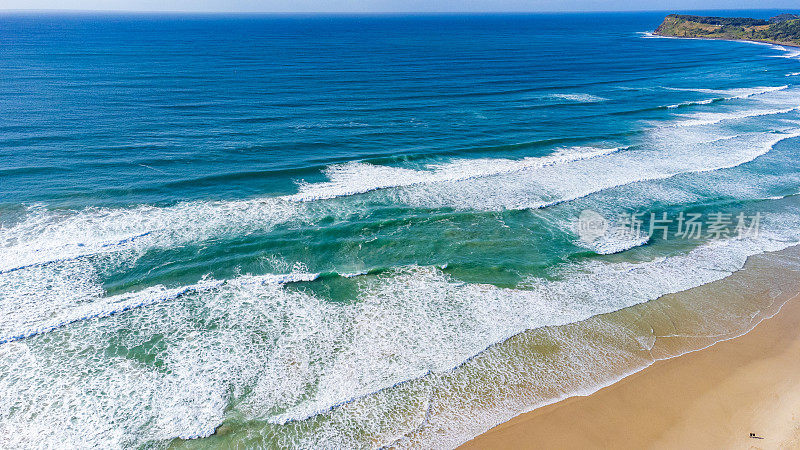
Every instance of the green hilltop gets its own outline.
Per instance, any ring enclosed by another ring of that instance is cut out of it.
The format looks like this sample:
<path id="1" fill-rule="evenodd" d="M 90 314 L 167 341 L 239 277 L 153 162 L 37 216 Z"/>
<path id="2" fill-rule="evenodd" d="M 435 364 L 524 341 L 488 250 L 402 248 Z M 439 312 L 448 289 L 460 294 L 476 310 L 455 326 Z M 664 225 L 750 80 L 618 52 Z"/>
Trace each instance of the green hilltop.
<path id="1" fill-rule="evenodd" d="M 670 14 L 664 20 L 660 26 L 656 29 L 654 34 L 662 36 L 746 40 L 788 45 L 800 45 L 800 16 L 793 14 L 781 14 L 768 20 L 747 18 L 702 16 Z"/>

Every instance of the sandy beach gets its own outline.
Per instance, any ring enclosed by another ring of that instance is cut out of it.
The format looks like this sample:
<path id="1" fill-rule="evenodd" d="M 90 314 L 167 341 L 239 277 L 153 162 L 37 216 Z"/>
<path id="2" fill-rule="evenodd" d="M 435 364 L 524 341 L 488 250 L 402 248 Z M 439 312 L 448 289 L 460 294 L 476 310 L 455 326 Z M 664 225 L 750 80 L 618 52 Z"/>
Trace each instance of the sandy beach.
<path id="1" fill-rule="evenodd" d="M 800 323 L 800 300 L 795 296 L 773 317 L 762 321 L 757 327 L 743 336 L 718 343 L 708 348 L 671 359 L 659 361 L 647 368 L 589 396 L 573 397 L 519 416 L 494 428 L 460 447 L 464 449 L 519 448 L 797 448 L 800 443 Z"/>

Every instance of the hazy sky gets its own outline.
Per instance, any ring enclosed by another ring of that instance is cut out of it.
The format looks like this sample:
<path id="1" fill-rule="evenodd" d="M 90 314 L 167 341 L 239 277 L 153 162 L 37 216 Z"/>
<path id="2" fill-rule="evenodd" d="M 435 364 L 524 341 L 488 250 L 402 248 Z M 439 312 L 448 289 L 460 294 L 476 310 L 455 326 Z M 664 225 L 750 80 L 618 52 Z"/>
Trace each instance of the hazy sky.
<path id="1" fill-rule="evenodd" d="M 588 11 L 733 9 L 767 8 L 772 9 L 797 9 L 799 0 L 588 0 L 0 0 L 0 9 L 118 10 L 139 11 L 202 11 L 247 12 L 427 12 L 536 11 Z"/>

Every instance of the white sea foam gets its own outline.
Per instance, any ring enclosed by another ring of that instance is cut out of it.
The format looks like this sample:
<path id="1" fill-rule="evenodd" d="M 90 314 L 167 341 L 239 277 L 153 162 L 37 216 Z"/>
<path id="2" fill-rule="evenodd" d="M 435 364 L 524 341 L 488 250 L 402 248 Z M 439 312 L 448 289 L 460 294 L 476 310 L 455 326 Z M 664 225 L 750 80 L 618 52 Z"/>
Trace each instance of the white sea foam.
<path id="1" fill-rule="evenodd" d="M 666 106 L 670 109 L 686 106 L 699 105 L 707 105 L 722 100 L 741 99 L 745 99 L 783 90 L 788 89 L 789 85 L 782 85 L 780 86 L 763 86 L 748 88 L 720 89 L 694 88 L 687 88 L 665 87 L 664 89 L 675 91 L 682 91 L 703 93 L 718 96 L 713 98 L 683 102 Z"/>
<path id="2" fill-rule="evenodd" d="M 359 276 L 365 275 L 369 272 L 365 271 L 360 271 L 362 272 L 345 273 L 341 274 L 342 277 L 347 278 L 353 278 Z"/>
<path id="3" fill-rule="evenodd" d="M 778 57 L 792 59 L 800 59 L 800 49 L 794 48 L 789 49 L 783 46 L 776 45 L 772 47 L 785 53 L 778 55 L 774 55 L 774 57 Z"/>
<path id="4" fill-rule="evenodd" d="M 567 94 L 551 94 L 547 97 L 560 100 L 565 100 L 573 102 L 586 103 L 594 103 L 609 100 L 606 98 L 590 94 L 578 93 L 569 93 Z"/>
<path id="5" fill-rule="evenodd" d="M 305 211 L 302 205 L 275 198 L 253 200 L 206 202 L 188 202 L 169 207 L 142 206 L 126 209 L 91 208 L 81 211 L 51 211 L 40 208 L 32 208 L 24 220 L 8 228 L 0 228 L 0 248 L 3 252 L 3 257 L 0 261 L 0 274 L 30 266 L 70 260 L 92 255 L 130 251 L 144 251 L 153 247 L 164 248 L 226 235 L 244 235 L 271 230 L 275 226 L 294 219 L 302 218 Z"/>
<path id="6" fill-rule="evenodd" d="M 221 287 L 226 282 L 212 279 L 204 279 L 195 284 L 176 288 L 168 288 L 160 284 L 140 291 L 110 296 L 105 296 L 95 277 L 94 267 L 82 261 L 70 261 L 53 270 L 47 270 L 38 266 L 15 272 L 9 276 L 0 278 L 0 316 L 5 317 L 0 326 L 0 345 L 5 343 L 48 332 L 77 321 L 108 317 L 115 314 L 175 299 L 191 293 L 202 293 Z M 287 274 L 269 274 L 254 276 L 243 276 L 235 281 L 241 284 L 277 285 L 316 280 L 320 274 L 306 273 L 291 273 Z M 69 277 L 59 276 L 67 272 Z M 47 290 L 41 290 L 46 282 Z"/>
<path id="7" fill-rule="evenodd" d="M 783 195 L 769 196 L 762 199 L 766 200 L 781 200 L 783 199 L 800 195 L 800 192 L 794 192 L 796 193 L 792 193 Z"/>
<path id="8" fill-rule="evenodd" d="M 683 128 L 677 128 L 673 131 L 653 135 L 650 143 L 640 148 L 634 148 L 603 158 L 592 160 L 590 165 L 578 162 L 562 167 L 546 167 L 534 171 L 505 175 L 501 180 L 486 178 L 472 180 L 468 183 L 445 183 L 435 186 L 417 186 L 385 193 L 392 202 L 424 207 L 446 207 L 489 210 L 506 209 L 533 209 L 544 208 L 585 197 L 609 189 L 646 181 L 663 180 L 682 174 L 710 172 L 737 167 L 767 153 L 780 141 L 800 136 L 800 132 L 773 134 L 754 133 L 708 141 L 702 141 L 706 134 Z M 670 153 L 668 158 L 658 148 L 663 146 Z"/>
<path id="9" fill-rule="evenodd" d="M 640 35 L 641 38 L 645 38 L 648 39 L 652 38 L 663 39 L 675 39 L 675 37 L 657 35 L 652 31 L 647 31 L 645 32 L 636 32 L 636 34 Z"/>
<path id="10" fill-rule="evenodd" d="M 756 117 L 784 114 L 795 111 L 800 107 L 796 107 L 775 109 L 758 109 L 723 113 L 711 112 L 701 112 L 690 114 L 681 114 L 680 117 L 687 118 L 676 123 L 675 126 L 696 126 L 717 124 L 724 121 L 741 120 Z"/>
<path id="11" fill-rule="evenodd" d="M 696 101 L 689 101 L 676 104 L 669 105 L 666 107 L 672 109 L 677 108 L 684 106 L 697 105 L 703 105 L 710 104 L 721 99 L 722 98 L 713 98 L 711 99 L 702 100 Z"/>
<path id="12" fill-rule="evenodd" d="M 751 40 L 739 39 L 714 39 L 723 41 L 744 43 L 756 45 L 766 46 L 772 49 L 784 52 L 782 55 L 769 55 L 774 57 L 797 58 L 800 56 L 800 50 L 793 47 L 790 50 L 783 46 L 767 42 L 763 42 Z M 641 38 L 681 39 L 684 40 L 708 40 L 708 38 L 694 37 L 666 36 L 654 34 L 654 31 L 648 31 L 646 32 L 637 32 Z"/>
<path id="13" fill-rule="evenodd" d="M 788 89 L 789 85 L 782 85 L 780 86 L 763 86 L 748 88 L 718 89 L 696 88 L 682 88 L 668 87 L 664 89 L 676 91 L 686 91 L 703 93 L 717 95 L 730 99 L 744 99 L 769 93 Z"/>
<path id="14" fill-rule="evenodd" d="M 482 159 L 469 162 L 458 161 L 418 170 L 380 167 L 357 163 L 335 166 L 328 171 L 329 182 L 303 185 L 295 198 L 307 201 L 393 188 L 384 194 L 391 200 L 421 206 L 441 206 L 484 209 L 512 209 L 539 208 L 578 198 L 603 189 L 637 181 L 666 178 L 682 173 L 724 169 L 748 162 L 769 150 L 776 142 L 795 135 L 793 130 L 784 135 L 756 132 L 741 139 L 729 139 L 731 133 L 722 126 L 735 125 L 746 119 L 781 120 L 781 115 L 797 110 L 796 97 L 783 86 L 729 90 L 728 95 L 739 98 L 749 98 L 768 93 L 782 95 L 760 99 L 762 103 L 781 107 L 741 109 L 722 113 L 699 113 L 681 116 L 678 120 L 654 129 L 648 134 L 652 137 L 640 145 L 623 149 L 595 150 L 522 160 Z M 719 124 L 719 129 L 683 132 L 664 129 L 671 127 L 694 128 Z M 665 161 L 662 154 L 670 153 L 670 159 Z M 752 126 L 763 129 L 763 122 Z M 787 102 L 796 103 L 788 107 L 782 107 Z M 547 158 L 554 158 L 549 164 Z"/>
<path id="15" fill-rule="evenodd" d="M 408 380 L 448 371 L 482 350 L 525 329 L 569 323 L 725 277 L 742 266 L 747 255 L 788 247 L 792 235 L 777 235 L 754 240 L 732 240 L 710 244 L 683 255 L 638 264 L 591 262 L 564 268 L 564 281 L 527 280 L 518 290 L 457 282 L 433 267 L 410 267 L 365 280 L 359 300 L 352 304 L 330 304 L 307 293 L 282 289 L 273 279 L 248 276 L 168 291 L 175 298 L 100 320 L 83 320 L 30 339 L 0 346 L 1 443 L 12 446 L 31 441 L 64 445 L 136 446 L 148 440 L 208 436 L 224 419 L 226 405 L 235 398 L 239 415 L 276 424 L 305 419 Z M 333 442 L 349 447 L 360 445 L 356 437 L 321 423 L 312 435 L 300 436 L 308 441 L 282 443 L 301 447 L 318 446 Z M 115 349 L 134 349 L 152 345 L 158 367 L 133 358 L 114 357 Z M 353 409 L 351 425 L 377 419 Z M 106 310 L 102 302 L 93 302 L 85 312 L 99 316 Z M 152 298 L 151 289 L 127 297 Z M 381 405 L 370 405 L 372 415 Z"/>
<path id="16" fill-rule="evenodd" d="M 646 235 L 637 236 L 628 234 L 629 232 L 620 228 L 616 228 L 611 230 L 604 235 L 596 239 L 589 242 L 582 242 L 583 245 L 599 254 L 605 255 L 619 253 L 637 247 L 645 245 L 649 242 L 650 238 Z"/>
<path id="17" fill-rule="evenodd" d="M 596 158 L 618 152 L 621 148 L 597 148 L 576 147 L 561 150 L 543 157 L 530 157 L 517 160 L 507 159 L 472 159 L 458 160 L 448 163 L 428 165 L 426 170 L 418 170 L 354 162 L 332 166 L 326 169 L 325 173 L 330 181 L 301 185 L 298 193 L 287 198 L 296 201 L 304 202 L 342 197 L 384 189 L 440 183 L 463 181 L 514 173 Z"/>

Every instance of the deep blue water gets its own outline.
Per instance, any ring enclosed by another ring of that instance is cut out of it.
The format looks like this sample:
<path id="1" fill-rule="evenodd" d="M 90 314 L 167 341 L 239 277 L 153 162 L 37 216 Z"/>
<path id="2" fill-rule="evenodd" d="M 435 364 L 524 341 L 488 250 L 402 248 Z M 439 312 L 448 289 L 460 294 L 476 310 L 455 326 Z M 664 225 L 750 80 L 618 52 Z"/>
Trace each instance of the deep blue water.
<path id="1" fill-rule="evenodd" d="M 313 422 L 320 411 L 364 395 L 380 397 L 383 388 L 450 369 L 495 343 L 525 329 L 566 324 L 711 281 L 738 269 L 747 256 L 798 242 L 800 95 L 800 50 L 752 43 L 657 38 L 650 35 L 665 13 L 390 16 L 283 16 L 39 14 L 0 14 L 0 387 L 13 385 L 12 409 L 0 409 L 5 424 L 40 423 L 24 435 L 40 443 L 85 442 L 106 446 L 160 445 L 173 439 L 210 435 L 221 423 L 246 424 L 260 430 L 263 445 L 319 446 L 324 438 L 348 446 L 388 442 L 405 428 L 385 410 L 374 430 L 357 414 L 342 422 Z M 589 243 L 575 232 L 574 221 L 588 208 L 616 223 L 624 213 L 765 215 L 758 239 L 681 239 L 609 237 Z M 307 421 L 314 434 L 277 426 L 288 419 Z M 74 395 L 57 381 L 91 387 Z M 737 12 L 738 16 L 769 17 L 774 11 Z M 447 436 L 444 447 L 470 436 Z M 23 371 L 15 362 L 33 360 Z"/>
<path id="2" fill-rule="evenodd" d="M 355 160 L 387 164 L 413 160 L 435 161 L 455 157 L 517 157 L 547 154 L 554 146 L 602 142 L 638 130 L 639 120 L 659 117 L 647 108 L 691 98 L 691 93 L 621 90 L 658 84 L 722 89 L 758 84 L 782 76 L 792 63 L 773 64 L 761 73 L 746 69 L 764 56 L 762 48 L 718 43 L 632 39 L 638 31 L 653 29 L 664 15 L 660 13 L 635 14 L 499 16 L 345 17 L 198 16 L 8 15 L 2 16 L 2 112 L 2 206 L 39 202 L 66 207 L 160 203 L 213 198 L 238 198 L 295 192 L 294 179 L 320 179 L 319 170 L 333 163 Z M 553 93 L 576 93 L 609 98 L 601 103 L 548 98 Z"/>

